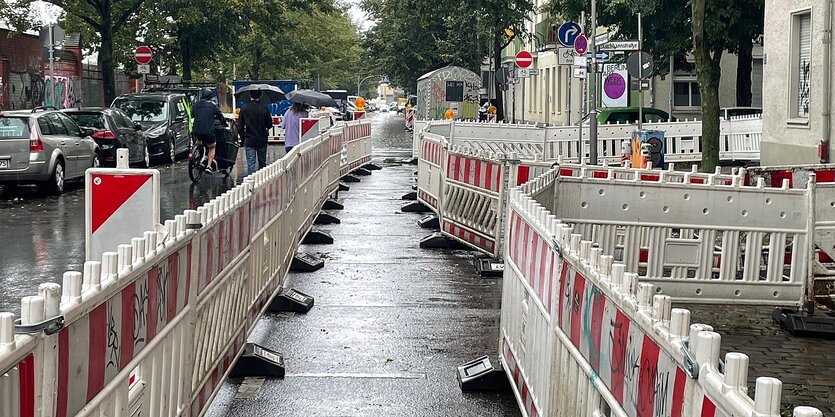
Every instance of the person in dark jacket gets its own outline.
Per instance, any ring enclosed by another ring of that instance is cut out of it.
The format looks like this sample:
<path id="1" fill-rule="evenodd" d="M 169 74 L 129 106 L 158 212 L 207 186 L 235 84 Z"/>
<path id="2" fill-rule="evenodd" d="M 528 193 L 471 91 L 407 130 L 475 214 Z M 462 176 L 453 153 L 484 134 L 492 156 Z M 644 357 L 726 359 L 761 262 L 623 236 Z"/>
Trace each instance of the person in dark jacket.
<path id="1" fill-rule="evenodd" d="M 195 139 L 200 141 L 207 148 L 206 169 L 211 172 L 213 166 L 215 155 L 216 134 L 215 130 L 217 126 L 226 124 L 223 115 L 218 106 L 211 101 L 214 95 L 211 90 L 205 89 L 201 95 L 201 99 L 192 107 L 193 121 L 192 133 Z"/>
<path id="2" fill-rule="evenodd" d="M 271 115 L 265 106 L 260 103 L 261 91 L 256 90 L 250 92 L 251 101 L 242 108 L 239 115 L 239 134 L 244 144 L 247 163 L 247 174 L 250 174 L 266 166 L 266 157 L 268 133 L 272 126 L 272 120 Z"/>

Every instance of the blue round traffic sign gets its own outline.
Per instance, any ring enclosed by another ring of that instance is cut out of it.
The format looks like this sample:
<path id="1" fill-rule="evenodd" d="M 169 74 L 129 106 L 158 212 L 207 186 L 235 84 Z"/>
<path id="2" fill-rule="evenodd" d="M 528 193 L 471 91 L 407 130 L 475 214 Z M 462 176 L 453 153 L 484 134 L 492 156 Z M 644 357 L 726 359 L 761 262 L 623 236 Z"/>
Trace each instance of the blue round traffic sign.
<path id="1" fill-rule="evenodd" d="M 573 45 L 576 53 L 579 55 L 583 55 L 588 49 L 588 41 L 585 35 L 581 33 L 575 40 Z"/>
<path id="2" fill-rule="evenodd" d="M 565 46 L 569 47 L 573 46 L 576 38 L 582 33 L 582 29 L 577 23 L 569 21 L 564 23 L 559 27 L 558 32 L 558 38 L 560 43 Z"/>

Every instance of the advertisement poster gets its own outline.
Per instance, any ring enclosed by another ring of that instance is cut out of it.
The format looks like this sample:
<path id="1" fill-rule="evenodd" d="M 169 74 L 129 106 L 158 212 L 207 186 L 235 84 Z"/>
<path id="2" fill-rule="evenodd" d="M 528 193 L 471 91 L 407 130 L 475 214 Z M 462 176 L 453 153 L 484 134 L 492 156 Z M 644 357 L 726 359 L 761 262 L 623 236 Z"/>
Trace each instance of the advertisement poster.
<path id="1" fill-rule="evenodd" d="M 602 76 L 601 91 L 602 89 L 602 103 L 604 107 L 623 107 L 628 106 L 629 88 L 629 77 L 625 65 L 617 64 L 604 65 L 604 70 Z"/>

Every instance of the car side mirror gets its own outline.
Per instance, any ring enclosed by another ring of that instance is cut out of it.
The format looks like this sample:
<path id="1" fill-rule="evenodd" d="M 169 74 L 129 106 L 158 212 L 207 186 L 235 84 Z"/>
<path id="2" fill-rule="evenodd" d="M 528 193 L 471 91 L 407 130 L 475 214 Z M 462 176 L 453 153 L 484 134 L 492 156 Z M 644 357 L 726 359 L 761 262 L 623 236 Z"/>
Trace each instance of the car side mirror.
<path id="1" fill-rule="evenodd" d="M 138 123 L 134 123 L 134 129 L 137 131 L 141 131 L 142 129 L 142 125 Z"/>

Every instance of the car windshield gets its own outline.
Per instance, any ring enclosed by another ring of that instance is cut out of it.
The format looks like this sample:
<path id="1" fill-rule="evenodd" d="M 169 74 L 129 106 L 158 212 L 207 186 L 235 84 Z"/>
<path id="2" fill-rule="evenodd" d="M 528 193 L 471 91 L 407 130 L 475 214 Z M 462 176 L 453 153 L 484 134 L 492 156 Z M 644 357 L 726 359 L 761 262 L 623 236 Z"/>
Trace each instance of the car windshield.
<path id="1" fill-rule="evenodd" d="M 30 134 L 30 130 L 28 120 L 28 118 L 22 117 L 18 117 L 0 116 L 0 140 L 7 139 L 20 139 L 29 138 Z"/>
<path id="2" fill-rule="evenodd" d="M 118 108 L 127 114 L 133 121 L 144 122 L 148 121 L 155 122 L 165 121 L 169 112 L 168 108 L 167 101 L 163 99 L 151 99 L 129 98 L 117 99 L 112 106 Z"/>
<path id="3" fill-rule="evenodd" d="M 105 129 L 104 119 L 103 114 L 99 113 L 70 113 L 66 114 L 77 123 L 81 127 L 86 128 L 101 129 Z"/>

